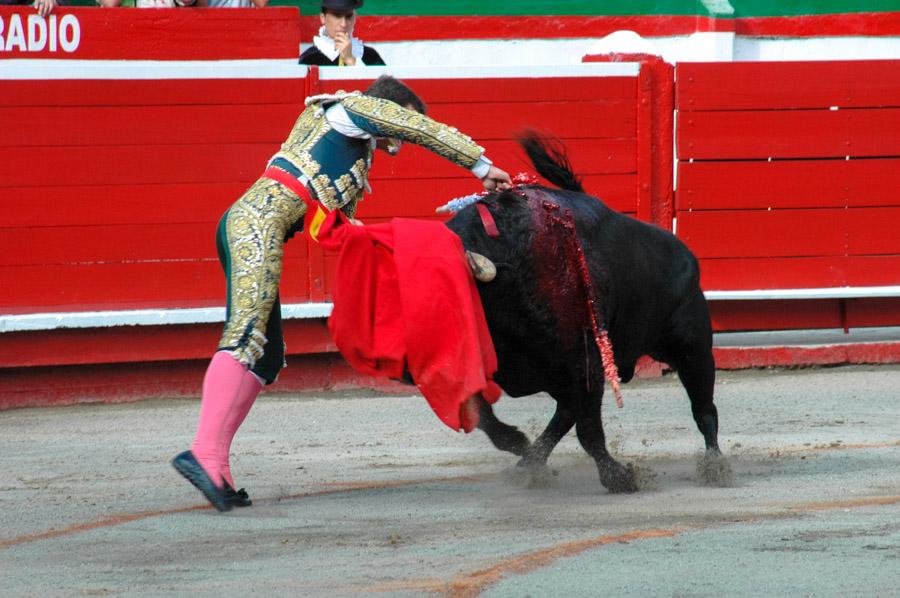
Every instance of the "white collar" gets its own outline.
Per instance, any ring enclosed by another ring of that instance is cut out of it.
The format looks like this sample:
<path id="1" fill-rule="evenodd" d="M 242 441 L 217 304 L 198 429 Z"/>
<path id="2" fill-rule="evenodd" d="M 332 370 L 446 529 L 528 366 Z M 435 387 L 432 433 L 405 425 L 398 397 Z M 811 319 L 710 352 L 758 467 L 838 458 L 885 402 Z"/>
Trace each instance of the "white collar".
<path id="1" fill-rule="evenodd" d="M 334 41 L 328 36 L 324 26 L 319 29 L 318 35 L 314 36 L 313 43 L 329 60 L 333 61 L 338 58 L 339 54 Z M 351 36 L 351 52 L 354 58 L 361 60 L 364 50 L 363 43 L 357 38 Z"/>

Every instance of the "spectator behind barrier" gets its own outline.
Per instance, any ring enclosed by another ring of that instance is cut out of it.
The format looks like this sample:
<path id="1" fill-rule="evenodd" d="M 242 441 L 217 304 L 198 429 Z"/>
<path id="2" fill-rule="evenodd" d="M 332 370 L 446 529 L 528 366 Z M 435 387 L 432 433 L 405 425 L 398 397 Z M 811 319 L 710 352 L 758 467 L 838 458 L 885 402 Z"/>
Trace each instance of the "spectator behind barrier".
<path id="1" fill-rule="evenodd" d="M 59 4 L 58 0 L 0 0 L 0 5 L 32 5 L 37 11 L 40 16 L 47 17 Z"/>
<path id="2" fill-rule="evenodd" d="M 269 0 L 97 0 L 98 5 L 105 7 L 134 6 L 141 8 L 161 8 L 184 7 L 264 7 L 268 5 Z M 56 1 L 54 0 L 41 0 L 44 1 Z"/>
<path id="3" fill-rule="evenodd" d="M 308 65 L 329 66 L 386 65 L 384 61 L 375 49 L 363 45 L 362 41 L 352 36 L 356 18 L 356 10 L 363 5 L 363 0 L 322 0 L 320 18 L 321 26 L 318 33 L 313 39 L 313 44 L 300 55 L 300 63 Z"/>

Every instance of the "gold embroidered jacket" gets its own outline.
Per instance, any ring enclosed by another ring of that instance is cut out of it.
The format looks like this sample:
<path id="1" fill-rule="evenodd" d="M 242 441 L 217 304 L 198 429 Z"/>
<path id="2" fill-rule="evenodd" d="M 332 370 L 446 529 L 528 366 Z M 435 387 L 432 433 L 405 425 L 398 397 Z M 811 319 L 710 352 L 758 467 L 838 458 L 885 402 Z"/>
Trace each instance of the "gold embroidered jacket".
<path id="1" fill-rule="evenodd" d="M 336 131 L 325 115 L 325 110 L 336 102 L 341 104 L 354 125 L 376 138 L 395 138 L 419 145 L 467 169 L 471 169 L 485 151 L 469 137 L 455 129 L 390 101 L 364 95 L 358 92 L 347 94 L 340 92 L 326 101 L 311 103 L 301 114 L 286 141 L 269 163 L 280 163 L 284 160 L 309 179 L 309 186 L 314 197 L 330 210 L 339 209 L 352 216 L 365 188 L 375 146 L 367 139 L 351 137 Z"/>

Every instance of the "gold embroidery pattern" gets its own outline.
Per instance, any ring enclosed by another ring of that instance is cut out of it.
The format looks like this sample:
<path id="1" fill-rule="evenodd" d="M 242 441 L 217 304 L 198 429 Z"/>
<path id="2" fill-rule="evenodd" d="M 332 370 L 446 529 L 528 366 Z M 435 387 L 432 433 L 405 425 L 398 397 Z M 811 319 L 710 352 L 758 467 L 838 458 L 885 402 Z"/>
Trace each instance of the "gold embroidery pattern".
<path id="1" fill-rule="evenodd" d="M 345 194 L 347 190 L 351 188 L 354 184 L 354 179 L 350 173 L 346 173 L 338 178 L 335 182 L 335 186 L 339 192 L 343 195 Z"/>
<path id="2" fill-rule="evenodd" d="M 227 349 L 240 362 L 250 367 L 261 357 L 266 343 L 265 330 L 278 291 L 282 265 L 284 236 L 292 224 L 305 215 L 306 205 L 296 194 L 277 182 L 262 177 L 228 211 L 225 224 L 230 265 L 229 273 L 230 291 L 228 299 L 229 313 L 218 348 Z"/>
<path id="3" fill-rule="evenodd" d="M 298 118 L 287 139 L 282 145 L 280 150 L 272 159 L 279 157 L 286 159 L 308 177 L 312 178 L 319 174 L 321 167 L 311 156 L 308 150 L 321 140 L 332 128 L 325 118 L 318 111 L 318 106 L 314 104 L 306 108 Z"/>
<path id="4" fill-rule="evenodd" d="M 370 162 L 359 158 L 353 165 L 350 170 L 350 174 L 354 177 L 357 187 L 362 188 L 365 186 L 366 180 L 368 173 Z"/>
<path id="5" fill-rule="evenodd" d="M 316 198 L 329 210 L 334 210 L 340 208 L 340 202 L 337 201 L 337 190 L 332 183 L 331 179 L 326 175 L 322 174 L 312 179 L 310 183 L 312 185 Z"/>

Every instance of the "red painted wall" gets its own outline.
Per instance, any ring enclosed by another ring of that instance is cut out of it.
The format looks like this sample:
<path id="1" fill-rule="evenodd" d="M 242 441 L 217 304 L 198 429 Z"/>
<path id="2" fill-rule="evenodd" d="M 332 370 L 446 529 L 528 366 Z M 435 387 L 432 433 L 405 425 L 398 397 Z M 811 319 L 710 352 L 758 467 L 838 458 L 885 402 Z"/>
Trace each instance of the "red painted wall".
<path id="1" fill-rule="evenodd" d="M 900 60 L 790 63 L 683 63 L 677 67 L 676 85 L 678 174 L 677 201 L 677 234 L 692 248 L 701 261 L 703 288 L 717 290 L 900 285 L 900 159 Z M 900 324 L 900 301 L 855 299 L 851 301 L 715 303 L 713 309 L 717 329 L 814 328 Z"/>

